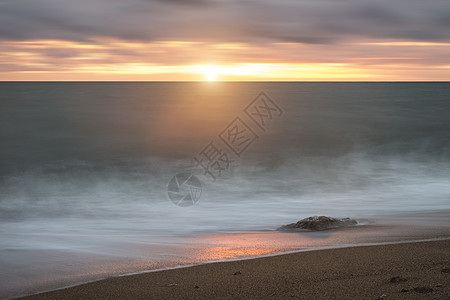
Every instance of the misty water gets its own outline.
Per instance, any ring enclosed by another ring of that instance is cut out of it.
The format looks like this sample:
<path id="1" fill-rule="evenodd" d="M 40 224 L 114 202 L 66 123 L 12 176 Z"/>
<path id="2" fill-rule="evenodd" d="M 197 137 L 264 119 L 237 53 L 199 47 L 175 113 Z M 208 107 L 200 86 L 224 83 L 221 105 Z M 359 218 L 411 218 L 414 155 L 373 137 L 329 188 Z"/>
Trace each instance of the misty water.
<path id="1" fill-rule="evenodd" d="M 0 252 L 32 250 L 69 250 L 79 253 L 86 252 L 124 254 L 113 246 L 118 243 L 141 243 L 164 244 L 174 237 L 223 232 L 270 230 L 312 215 L 364 218 L 377 215 L 450 209 L 450 83 L 239 83 L 235 82 L 135 83 L 5 83 L 0 83 Z M 168 199 L 167 184 L 174 174 L 190 172 L 201 181 L 202 193 L 198 203 L 188 207 L 177 206 Z M 218 137 L 237 116 L 254 131 L 257 138 L 238 156 Z M 194 160 L 211 141 L 227 154 L 231 163 L 214 181 Z M 274 114 L 261 129 L 243 111 L 262 90 L 279 106 L 281 115 Z"/>

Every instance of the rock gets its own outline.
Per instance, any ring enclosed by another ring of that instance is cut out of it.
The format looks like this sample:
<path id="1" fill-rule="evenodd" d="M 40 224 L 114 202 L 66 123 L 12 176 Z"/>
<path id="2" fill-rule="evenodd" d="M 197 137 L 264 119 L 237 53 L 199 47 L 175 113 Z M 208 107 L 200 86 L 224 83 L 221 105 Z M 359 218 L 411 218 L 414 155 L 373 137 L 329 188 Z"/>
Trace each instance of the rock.
<path id="1" fill-rule="evenodd" d="M 403 293 L 408 292 L 408 289 L 404 288 L 402 288 L 401 292 Z"/>
<path id="2" fill-rule="evenodd" d="M 433 289 L 429 287 L 417 287 L 413 289 L 415 292 L 420 293 L 429 293 L 433 292 Z"/>
<path id="3" fill-rule="evenodd" d="M 241 273 L 242 272 L 238 271 L 233 274 L 235 275 L 241 275 Z"/>
<path id="4" fill-rule="evenodd" d="M 441 272 L 446 273 L 450 273 L 450 268 L 445 268 L 441 270 Z"/>
<path id="5" fill-rule="evenodd" d="M 176 285 L 178 284 L 173 283 L 165 285 L 168 287 L 178 286 Z"/>
<path id="6" fill-rule="evenodd" d="M 403 278 L 399 276 L 394 276 L 396 277 L 392 277 L 390 280 L 390 283 L 396 283 L 405 282 L 408 280 L 405 278 Z"/>
<path id="7" fill-rule="evenodd" d="M 197 286 L 194 286 L 195 289 L 199 289 L 199 286 L 195 285 Z"/>
<path id="8" fill-rule="evenodd" d="M 325 216 L 313 216 L 301 220 L 296 223 L 287 224 L 282 226 L 277 229 L 279 230 L 290 231 L 305 230 L 318 231 L 336 228 L 353 226 L 357 224 L 356 220 L 349 218 L 341 218 L 343 219 L 329 217 Z"/>
<path id="9" fill-rule="evenodd" d="M 440 284 L 436 284 L 436 287 L 442 287 L 444 285 Z"/>

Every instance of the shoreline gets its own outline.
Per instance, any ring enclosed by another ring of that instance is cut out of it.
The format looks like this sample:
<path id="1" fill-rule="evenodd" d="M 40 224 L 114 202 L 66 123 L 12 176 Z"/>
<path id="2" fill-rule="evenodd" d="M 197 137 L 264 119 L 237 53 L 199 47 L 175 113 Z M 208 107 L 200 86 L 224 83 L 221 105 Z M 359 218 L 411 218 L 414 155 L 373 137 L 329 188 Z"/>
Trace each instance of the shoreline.
<path id="1" fill-rule="evenodd" d="M 263 268 L 268 267 L 266 271 L 287 275 L 286 273 L 293 272 L 301 278 L 306 270 L 302 269 L 286 271 L 283 268 L 299 261 L 311 260 L 317 265 L 316 276 L 333 269 L 332 261 L 341 261 L 347 272 L 350 270 L 355 273 L 368 270 L 363 265 L 368 262 L 375 260 L 377 265 L 389 269 L 401 269 L 401 265 L 375 259 L 382 258 L 388 255 L 401 261 L 405 270 L 401 272 L 391 272 L 376 275 L 386 278 L 387 282 L 377 281 L 381 293 L 371 295 L 372 299 L 386 299 L 390 298 L 395 294 L 395 298 L 416 299 L 424 299 L 440 297 L 450 297 L 450 274 L 435 272 L 434 276 L 428 276 L 424 278 L 417 278 L 418 273 L 411 272 L 411 261 L 423 263 L 420 256 L 425 252 L 429 259 L 428 265 L 439 265 L 440 271 L 450 269 L 448 249 L 450 249 L 450 237 L 448 238 L 409 241 L 388 242 L 369 245 L 349 245 L 336 248 L 320 249 L 309 249 L 286 253 L 280 253 L 264 256 L 206 263 L 159 270 L 151 270 L 133 274 L 126 274 L 98 280 L 73 286 L 26 296 L 16 299 L 75 299 L 81 297 L 87 299 L 100 299 L 114 297 L 126 299 L 149 297 L 161 297 L 174 299 L 181 298 L 196 299 L 214 297 L 211 292 L 228 293 L 228 289 L 220 284 L 226 275 L 236 277 L 247 273 L 247 268 Z M 256 295 L 251 293 L 257 292 L 259 277 L 268 275 L 260 272 L 259 276 L 254 274 L 248 278 L 254 285 L 249 285 L 250 291 L 242 291 L 242 294 L 233 296 L 239 298 L 245 298 Z M 354 283 L 350 282 L 348 286 L 354 286 L 354 294 L 339 290 L 336 295 L 327 290 L 327 295 L 338 298 L 344 292 L 353 297 L 368 297 L 367 293 L 361 294 L 358 288 L 360 280 L 355 277 Z M 400 277 L 399 282 L 408 287 L 406 292 L 402 292 L 398 287 L 396 295 L 393 290 L 399 284 L 389 284 L 396 277 Z M 191 273 L 203 278 L 195 285 L 189 284 L 192 280 L 186 275 Z M 221 286 L 219 290 L 215 289 L 200 293 L 201 285 L 210 287 Z M 273 297 L 277 298 L 276 293 L 272 295 L 258 293 L 257 298 Z M 303 297 L 310 297 L 314 295 L 304 292 L 290 296 Z M 272 260 L 289 262 L 282 266 L 274 264 Z M 329 260 L 330 265 L 326 263 L 324 270 L 322 258 Z M 315 294 L 315 298 L 328 298 L 324 295 Z M 336 281 L 345 280 L 340 276 L 336 276 Z M 429 285 L 432 280 L 436 281 L 433 287 Z M 336 255 L 340 260 L 332 259 Z M 314 287 L 303 287 L 309 290 Z M 148 284 L 141 284 L 144 280 Z M 135 286 L 137 291 L 130 287 Z M 225 274 L 219 274 L 225 270 Z"/>
<path id="2" fill-rule="evenodd" d="M 364 225 L 314 232 L 255 231 L 207 234 L 173 239 L 170 243 L 165 245 L 123 244 L 110 249 L 129 257 L 100 256 L 93 253 L 75 257 L 69 253 L 50 251 L 43 253 L 29 252 L 33 259 L 22 261 L 23 269 L 13 269 L 6 265 L 5 270 L 10 270 L 3 285 L 16 284 L 19 288 L 4 289 L 0 298 L 10 299 L 63 290 L 114 278 L 120 278 L 187 268 L 219 263 L 235 262 L 317 251 L 411 243 L 441 241 L 450 239 L 450 225 L 447 220 L 450 215 L 450 211 L 442 211 L 379 217 Z M 18 281 L 17 274 L 31 274 L 29 270 L 37 269 L 41 271 L 31 279 L 42 281 Z M 60 263 L 56 264 L 54 259 L 49 261 L 47 257 L 57 257 Z M 47 269 L 42 269 L 46 262 L 54 263 Z M 75 268 L 80 261 L 86 268 Z M 154 251 L 166 253 L 158 257 Z M 52 269 L 59 272 L 51 273 Z M 64 272 L 58 271 L 55 267 Z"/>
<path id="3" fill-rule="evenodd" d="M 109 277 L 102 278 L 74 284 L 54 289 L 39 291 L 35 293 L 24 295 L 14 299 L 19 299 L 57 291 L 69 289 L 88 284 L 115 278 L 125 277 L 160 272 L 195 267 L 203 265 L 220 263 L 224 263 L 242 261 L 264 258 L 308 252 L 339 249 L 344 249 L 358 247 L 366 247 L 377 246 L 392 245 L 416 243 L 442 241 L 446 241 L 450 240 L 449 236 L 444 238 L 436 238 L 413 240 L 405 240 L 389 242 L 367 243 L 338 245 L 313 248 L 307 248 L 299 250 L 285 251 L 268 254 L 263 254 L 259 256 L 252 256 L 233 259 L 228 259 L 214 261 L 210 261 L 196 264 L 184 265 L 147 270 L 116 275 Z"/>

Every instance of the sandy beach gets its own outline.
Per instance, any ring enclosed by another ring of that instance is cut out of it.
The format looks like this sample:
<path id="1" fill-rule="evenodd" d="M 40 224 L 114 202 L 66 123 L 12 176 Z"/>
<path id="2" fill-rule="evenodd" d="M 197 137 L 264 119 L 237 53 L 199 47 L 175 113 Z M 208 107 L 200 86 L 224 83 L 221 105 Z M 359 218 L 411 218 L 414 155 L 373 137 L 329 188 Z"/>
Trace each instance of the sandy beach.
<path id="1" fill-rule="evenodd" d="M 305 299 L 448 299 L 450 295 L 450 240 L 434 241 L 344 248 L 313 251 L 289 254 L 238 261 L 207 264 L 191 267 L 113 278 L 69 288 L 23 298 L 22 299 L 216 299 L 261 299 L 265 298 L 286 299 L 290 298 Z"/>

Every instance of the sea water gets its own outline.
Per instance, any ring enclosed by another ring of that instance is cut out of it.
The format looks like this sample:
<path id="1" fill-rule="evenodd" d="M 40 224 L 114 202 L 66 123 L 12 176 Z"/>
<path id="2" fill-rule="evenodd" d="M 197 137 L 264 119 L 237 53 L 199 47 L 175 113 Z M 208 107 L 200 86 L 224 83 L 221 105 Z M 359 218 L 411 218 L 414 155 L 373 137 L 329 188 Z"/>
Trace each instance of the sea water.
<path id="1" fill-rule="evenodd" d="M 124 256 L 123 245 L 134 243 L 170 246 L 173 237 L 240 231 L 270 230 L 312 215 L 326 215 L 357 218 L 406 212 L 418 212 L 450 209 L 450 83 L 405 83 L 183 82 L 1 82 L 0 87 L 0 254 L 3 264 L 2 276 L 8 276 L 23 253 L 30 256 L 30 251 L 66 251 Z M 178 174 L 192 174 L 200 182 L 195 191 L 187 189 L 179 193 L 193 193 L 195 205 L 184 205 L 171 201 L 168 184 Z M 146 253 L 153 258 L 161 253 Z M 247 135 L 237 135 L 246 130 Z"/>

